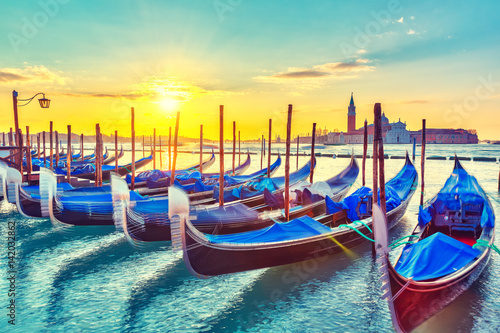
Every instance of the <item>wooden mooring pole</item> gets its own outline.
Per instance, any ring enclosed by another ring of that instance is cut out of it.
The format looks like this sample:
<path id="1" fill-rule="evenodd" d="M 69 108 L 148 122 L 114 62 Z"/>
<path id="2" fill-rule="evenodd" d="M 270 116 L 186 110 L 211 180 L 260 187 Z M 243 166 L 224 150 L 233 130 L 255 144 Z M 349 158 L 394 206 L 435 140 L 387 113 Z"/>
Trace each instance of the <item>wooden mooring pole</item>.
<path id="1" fill-rule="evenodd" d="M 413 149 L 412 158 L 413 162 L 415 161 L 416 153 L 416 139 L 414 136 L 413 141 Z"/>
<path id="2" fill-rule="evenodd" d="M 174 137 L 174 149 L 173 156 L 172 169 L 170 181 L 170 185 L 174 185 L 177 156 L 178 135 L 179 127 L 180 116 L 180 112 L 177 112 L 176 123 Z"/>
<path id="3" fill-rule="evenodd" d="M 262 135 L 261 146 L 261 168 L 260 166 L 261 170 L 263 168 L 263 164 L 264 150 L 264 135 Z"/>
<path id="4" fill-rule="evenodd" d="M 365 118 L 364 127 L 364 134 L 363 151 L 362 170 L 362 186 L 365 186 L 366 182 L 366 160 L 367 156 L 368 140 L 368 133 L 367 128 L 368 130 L 367 121 Z"/>
<path id="5" fill-rule="evenodd" d="M 384 152 L 383 143 L 382 128 L 381 119 L 380 117 L 380 122 L 378 128 L 377 127 L 378 132 L 377 137 L 378 135 L 378 143 L 379 151 L 378 155 L 379 161 L 379 175 L 380 197 L 380 207 L 383 214 L 387 213 L 386 212 L 386 207 L 385 184 L 385 159 L 384 161 L 385 156 Z M 379 110 L 375 111 L 379 114 L 381 114 L 381 104 L 376 102 L 375 108 Z"/>
<path id="6" fill-rule="evenodd" d="M 269 139 L 268 146 L 268 162 L 267 173 L 267 177 L 270 177 L 270 173 L 271 157 L 271 145 L 272 137 L 271 139 L 272 131 L 272 119 L 269 119 L 269 136 L 268 141 Z"/>
<path id="7" fill-rule="evenodd" d="M 26 137 L 27 143 L 26 141 L 27 149 L 28 149 L 26 155 L 27 169 L 28 181 L 30 180 L 32 171 L 32 165 L 31 148 L 31 142 L 29 132 L 29 126 L 26 126 Z"/>
<path id="8" fill-rule="evenodd" d="M 220 105 L 219 115 L 220 121 L 220 129 L 219 152 L 220 165 L 219 180 L 219 205 L 221 208 L 224 204 L 224 147 L 223 120 L 224 110 L 224 106 Z"/>
<path id="9" fill-rule="evenodd" d="M 152 148 L 153 154 L 153 169 L 156 169 L 156 128 L 154 128 L 153 141 L 153 150 Z"/>
<path id="10" fill-rule="evenodd" d="M 297 146 L 296 161 L 296 170 L 298 170 L 299 162 L 299 148 L 300 136 L 297 136 Z"/>
<path id="11" fill-rule="evenodd" d="M 55 162 L 55 167 L 57 168 L 59 164 L 59 160 L 60 158 L 59 153 L 60 147 L 59 142 L 58 131 L 55 131 L 55 154 L 56 154 L 55 158 L 56 164 Z"/>
<path id="12" fill-rule="evenodd" d="M 41 157 L 41 146 L 40 139 L 40 135 L 38 132 L 37 137 L 37 158 L 40 159 Z"/>
<path id="13" fill-rule="evenodd" d="M 169 127 L 169 132 L 168 149 L 168 157 L 169 165 L 168 169 L 171 170 L 172 165 L 171 160 L 171 135 L 172 129 L 173 128 Z"/>
<path id="14" fill-rule="evenodd" d="M 119 131 L 115 130 L 115 173 L 118 174 L 118 154 L 119 156 L 118 149 L 118 132 Z"/>
<path id="15" fill-rule="evenodd" d="M 381 123 L 381 118 L 380 109 L 377 108 L 375 103 L 374 112 L 374 121 L 373 144 L 373 176 L 372 199 L 372 205 L 378 204 L 378 178 L 379 180 L 378 173 L 378 151 L 379 136 L 378 138 L 379 131 L 379 127 Z M 372 248 L 372 255 L 375 255 L 376 252 L 374 242 Z M 374 225 L 372 222 L 372 229 L 374 229 Z M 372 211 L 372 220 L 373 218 L 373 209 Z"/>
<path id="16" fill-rule="evenodd" d="M 162 146 L 161 135 L 158 136 L 159 140 L 159 154 L 160 166 L 160 170 L 164 169 L 163 168 L 162 163 L 163 165 L 162 160 Z"/>
<path id="17" fill-rule="evenodd" d="M 235 174 L 235 163 L 236 145 L 236 124 L 234 120 L 233 122 L 233 141 L 232 158 L 232 176 L 236 175 Z"/>
<path id="18" fill-rule="evenodd" d="M 313 123 L 312 137 L 311 152 L 311 157 L 310 176 L 310 182 L 312 185 L 313 181 L 314 170 L 315 152 L 315 143 L 316 127 L 316 123 Z"/>
<path id="19" fill-rule="evenodd" d="M 43 131 L 43 156 L 44 166 L 42 167 L 46 167 L 46 146 L 45 131 Z"/>
<path id="20" fill-rule="evenodd" d="M 67 181 L 70 185 L 71 183 L 71 153 L 72 155 L 71 148 L 71 125 L 67 125 Z"/>
<path id="21" fill-rule="evenodd" d="M 292 110 L 292 106 L 290 103 L 288 106 L 287 129 L 286 145 L 285 162 L 285 216 L 287 222 L 290 218 L 290 186 L 289 182 L 290 170 L 290 142 L 291 132 Z M 315 127 L 316 124 L 312 125 Z M 269 172 L 268 175 L 269 177 Z"/>
<path id="22" fill-rule="evenodd" d="M 425 173 L 425 156 L 426 136 L 426 119 L 422 119 L 422 134 L 421 145 L 422 149 L 421 154 L 421 189 L 420 204 L 422 207 L 424 203 L 424 199 L 425 179 L 424 175 Z"/>
<path id="23" fill-rule="evenodd" d="M 53 121 L 50 121 L 50 138 L 49 142 L 50 158 L 50 167 L 49 167 L 52 172 L 53 170 Z"/>
<path id="24" fill-rule="evenodd" d="M 200 165 L 199 169 L 200 173 L 203 173 L 203 125 L 200 125 L 200 160 Z"/>
<path id="25" fill-rule="evenodd" d="M 95 127 L 96 134 L 95 137 L 96 157 L 95 162 L 94 183 L 96 187 L 100 186 L 99 182 L 100 178 L 100 166 L 99 168 L 100 162 L 101 153 L 100 148 L 100 129 L 99 124 L 96 124 Z"/>
<path id="26" fill-rule="evenodd" d="M 132 162 L 131 160 L 132 165 L 132 169 L 131 190 L 135 190 L 135 172 L 136 174 L 135 165 L 135 114 L 134 107 L 131 107 L 131 134 L 132 154 Z"/>

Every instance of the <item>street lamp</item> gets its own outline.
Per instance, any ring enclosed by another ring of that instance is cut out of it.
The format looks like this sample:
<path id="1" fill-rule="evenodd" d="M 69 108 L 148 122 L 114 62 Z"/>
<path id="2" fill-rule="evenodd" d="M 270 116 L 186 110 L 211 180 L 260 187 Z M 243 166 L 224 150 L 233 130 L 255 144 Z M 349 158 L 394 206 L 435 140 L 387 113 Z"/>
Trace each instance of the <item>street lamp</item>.
<path id="1" fill-rule="evenodd" d="M 43 97 L 39 99 L 39 103 L 41 108 L 49 108 L 50 104 L 50 100 L 45 98 L 45 93 L 38 93 L 28 99 L 18 99 L 18 92 L 14 90 L 12 94 L 13 98 L 14 117 L 15 123 L 15 128 L 16 144 L 21 150 L 20 141 L 20 134 L 18 116 L 18 106 L 21 107 L 29 104 L 35 97 L 39 95 L 43 95 Z M 16 156 L 16 162 L 19 162 L 19 165 L 21 165 L 22 158 L 22 154 Z M 23 102 L 25 104 L 18 105 L 18 101 Z"/>

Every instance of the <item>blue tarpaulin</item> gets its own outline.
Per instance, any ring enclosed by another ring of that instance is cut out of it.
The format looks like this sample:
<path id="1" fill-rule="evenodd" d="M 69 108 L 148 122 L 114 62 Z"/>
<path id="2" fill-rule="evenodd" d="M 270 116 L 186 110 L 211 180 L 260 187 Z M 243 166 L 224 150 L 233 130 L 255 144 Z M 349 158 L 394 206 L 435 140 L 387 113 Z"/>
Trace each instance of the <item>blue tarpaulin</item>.
<path id="1" fill-rule="evenodd" d="M 407 278 L 411 278 L 416 281 L 422 281 L 442 277 L 455 272 L 466 266 L 470 262 L 482 252 L 470 246 L 441 233 L 438 232 L 416 243 L 406 246 L 395 268 L 398 273 Z"/>
<path id="2" fill-rule="evenodd" d="M 89 211 L 103 213 L 113 213 L 112 193 L 105 193 L 103 194 L 86 195 L 76 196 L 67 196 L 63 195 L 58 198 L 61 203 L 62 203 L 64 210 L 77 211 Z M 147 199 L 134 191 L 130 191 L 130 201 L 138 201 L 145 200 Z"/>
<path id="3" fill-rule="evenodd" d="M 326 233 L 331 231 L 330 228 L 316 221 L 310 217 L 304 216 L 285 223 L 276 223 L 269 227 L 253 231 L 234 234 L 222 235 L 205 235 L 211 243 L 259 243 L 274 242 L 290 240 L 301 239 Z"/>
<path id="4" fill-rule="evenodd" d="M 249 198 L 259 194 L 263 194 L 264 189 L 268 189 L 271 192 L 273 192 L 279 188 L 275 184 L 271 178 L 261 178 L 256 181 L 250 182 L 237 188 L 233 189 L 232 194 L 235 197 L 241 199 Z"/>
<path id="5" fill-rule="evenodd" d="M 479 185 L 475 177 L 470 175 L 459 165 L 453 171 L 451 175 L 447 180 L 444 186 L 437 195 L 430 200 L 426 208 L 419 212 L 419 224 L 424 225 L 430 221 L 429 216 L 433 218 L 438 214 L 444 214 L 446 210 L 456 211 L 460 211 L 463 204 L 483 205 L 483 209 L 480 223 L 481 227 L 494 227 L 494 222 L 495 218 L 493 210 L 487 196 Z"/>
<path id="6" fill-rule="evenodd" d="M 355 221 L 360 219 L 356 211 L 359 202 L 368 197 L 370 197 L 372 192 L 370 188 L 366 187 L 361 187 L 353 193 L 339 202 L 333 202 L 328 196 L 325 200 L 327 208 L 327 213 L 332 214 L 345 209 L 347 210 L 348 217 L 351 221 Z M 366 209 L 366 205 L 361 205 L 359 209 L 360 213 L 367 213 Z"/>
<path id="7" fill-rule="evenodd" d="M 161 178 L 167 177 L 169 175 L 165 172 L 157 169 L 153 170 L 150 170 L 141 172 L 136 175 L 135 179 L 135 183 L 149 180 L 156 181 Z M 125 178 L 126 182 L 129 184 L 131 183 L 132 177 L 130 174 L 127 174 Z"/>
<path id="8" fill-rule="evenodd" d="M 258 220 L 258 212 L 251 210 L 246 205 L 239 203 L 219 207 L 197 210 L 192 213 L 196 215 L 196 219 L 192 221 L 193 225 L 207 224 L 216 224 L 218 223 L 223 224 L 228 220 L 230 224 L 238 220 L 243 222 L 246 221 L 250 222 L 254 220 Z"/>

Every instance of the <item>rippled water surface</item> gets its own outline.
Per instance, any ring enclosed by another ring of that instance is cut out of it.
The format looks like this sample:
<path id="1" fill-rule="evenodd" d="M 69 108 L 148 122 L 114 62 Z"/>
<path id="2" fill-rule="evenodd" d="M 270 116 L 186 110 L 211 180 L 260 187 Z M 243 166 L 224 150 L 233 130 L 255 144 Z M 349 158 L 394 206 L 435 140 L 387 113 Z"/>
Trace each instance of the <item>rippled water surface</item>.
<path id="1" fill-rule="evenodd" d="M 377 267 L 371 255 L 370 245 L 366 244 L 344 254 L 334 255 L 319 263 L 302 263 L 200 280 L 190 275 L 179 252 L 172 252 L 169 242 L 148 244 L 140 249 L 133 248 L 113 227 L 77 227 L 57 229 L 46 219 L 27 219 L 20 216 L 13 205 L 3 202 L 0 206 L 1 251 L 0 292 L 1 309 L 0 332 L 74 332 L 85 331 L 112 332 L 392 332 L 392 327 L 386 302 L 380 298 Z M 494 252 L 489 266 L 471 288 L 445 309 L 418 328 L 419 332 L 500 332 L 500 256 Z M 7 324 L 7 292 L 10 284 L 7 280 L 7 221 L 16 221 L 16 258 L 17 264 L 16 287 L 16 326 Z M 494 162 L 463 161 L 464 167 L 477 178 L 490 197 L 496 213 L 500 211 L 498 188 L 499 165 Z M 500 157 L 500 145 L 470 145 L 466 146 L 428 145 L 427 156 L 477 156 Z M 454 161 L 426 160 L 425 198 L 430 198 L 438 191 L 452 170 Z M 405 216 L 390 233 L 391 240 L 411 233 L 416 222 L 419 199 L 418 190 L 410 204 Z M 348 159 L 319 157 L 314 180 L 325 180 L 347 167 Z M 362 146 L 330 146 L 316 152 L 345 154 L 354 149 L 356 154 L 361 154 Z M 403 160 L 387 159 L 386 164 L 386 180 L 395 175 L 403 165 Z M 195 154 L 179 154 L 179 169 L 194 164 L 200 158 Z M 412 145 L 387 145 L 386 154 L 402 156 L 407 148 L 411 153 Z M 249 172 L 260 169 L 260 154 L 254 154 Z M 245 151 L 258 152 L 258 144 L 242 145 Z M 367 182 L 371 185 L 371 161 L 367 160 Z M 295 170 L 297 157 L 291 157 L 291 171 Z M 226 168 L 233 163 L 230 155 L 225 158 Z M 305 164 L 308 157 L 299 156 L 299 165 Z M 361 185 L 361 174 L 352 190 Z M 218 171 L 217 163 L 207 171 Z M 420 169 L 419 152 L 415 164 Z M 276 175 L 283 175 L 283 166 Z M 128 162 L 126 153 L 122 163 Z M 284 144 L 278 149 L 284 153 Z"/>

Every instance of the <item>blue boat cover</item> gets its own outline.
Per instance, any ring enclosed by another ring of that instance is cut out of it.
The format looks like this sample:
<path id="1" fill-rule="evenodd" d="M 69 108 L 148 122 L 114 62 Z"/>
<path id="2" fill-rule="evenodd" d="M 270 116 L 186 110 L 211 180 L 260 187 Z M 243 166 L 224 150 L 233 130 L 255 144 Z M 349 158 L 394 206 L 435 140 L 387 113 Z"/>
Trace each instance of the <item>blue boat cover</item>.
<path id="1" fill-rule="evenodd" d="M 391 187 L 398 195 L 401 200 L 405 200 L 410 192 L 412 188 L 414 182 L 412 181 L 417 177 L 417 172 L 413 164 L 409 163 L 408 159 L 405 166 L 401 169 L 399 173 L 386 183 L 386 193 L 388 187 Z M 388 207 L 386 211 L 389 211 Z"/>
<path id="2" fill-rule="evenodd" d="M 170 175 L 163 171 L 156 169 L 152 170 L 150 170 L 141 172 L 136 175 L 135 179 L 135 183 L 149 180 L 156 181 L 161 178 L 168 177 L 166 176 Z M 127 174 L 125 178 L 126 182 L 129 184 L 131 183 L 132 177 L 130 174 Z"/>
<path id="3" fill-rule="evenodd" d="M 63 195 L 59 197 L 60 202 L 63 204 L 64 210 L 89 212 L 90 211 L 94 213 L 106 213 L 108 214 L 113 213 L 112 193 L 105 193 L 103 194 L 88 195 L 76 196 L 65 196 Z M 130 191 L 130 201 L 138 201 L 145 200 L 147 199 L 134 191 Z"/>
<path id="4" fill-rule="evenodd" d="M 398 273 L 407 278 L 411 278 L 416 281 L 422 281 L 432 279 L 439 278 L 458 271 L 476 258 L 482 252 L 468 245 L 439 232 L 434 234 L 416 243 L 412 244 L 406 246 L 395 268 Z"/>
<path id="5" fill-rule="evenodd" d="M 360 219 L 356 211 L 359 201 L 360 203 L 363 199 L 372 195 L 371 189 L 367 187 L 361 187 L 350 195 L 339 202 L 334 202 L 331 198 L 327 196 L 325 200 L 327 210 L 327 214 L 331 214 L 335 213 L 344 209 L 347 210 L 348 217 L 351 221 L 355 221 Z M 367 213 L 366 209 L 366 205 L 360 205 L 360 213 Z"/>
<path id="6" fill-rule="evenodd" d="M 355 221 L 361 219 L 357 213 L 356 209 L 361 201 L 372 196 L 372 190 L 367 187 L 361 187 L 350 195 L 339 202 L 335 202 L 329 197 L 325 198 L 325 201 L 327 210 L 327 214 L 332 214 L 344 209 L 347 210 L 348 217 L 351 221 Z M 385 188 L 386 194 L 386 207 L 387 213 L 400 205 L 402 200 L 399 196 L 397 191 L 387 184 Z M 367 214 L 366 205 L 361 204 L 358 211 L 363 214 Z M 380 190 L 378 193 L 378 200 L 380 204 Z"/>
<path id="7" fill-rule="evenodd" d="M 260 178 L 255 181 L 249 182 L 237 188 L 233 189 L 231 193 L 235 198 L 242 199 L 248 198 L 252 197 L 256 195 L 263 194 L 264 189 L 268 189 L 271 192 L 275 192 L 278 188 L 272 179 L 273 178 Z M 215 195 L 215 189 L 214 192 L 214 198 L 218 198 Z"/>
<path id="8" fill-rule="evenodd" d="M 455 168 L 443 187 L 437 195 L 431 199 L 425 209 L 419 211 L 419 223 L 423 225 L 427 224 L 437 214 L 443 214 L 447 210 L 460 210 L 463 204 L 483 204 L 483 209 L 480 223 L 482 228 L 489 227 L 493 228 L 495 219 L 494 213 L 490 203 L 485 193 L 478 183 L 475 177 L 470 175 L 460 165 Z"/>
<path id="9" fill-rule="evenodd" d="M 267 206 L 273 209 L 283 209 L 284 207 L 284 202 L 283 193 L 273 194 L 267 189 L 264 189 L 263 196 L 264 194 L 264 200 Z"/>
<path id="10" fill-rule="evenodd" d="M 250 222 L 258 219 L 258 212 L 251 210 L 246 205 L 239 203 L 203 210 L 198 210 L 193 213 L 196 215 L 196 220 L 192 221 L 193 225 L 205 224 L 207 223 L 212 224 L 216 223 L 224 224 L 226 220 L 230 223 L 234 223 L 236 221 L 246 221 Z"/>
<path id="11" fill-rule="evenodd" d="M 73 190 L 74 188 L 73 186 L 68 183 L 64 182 L 62 183 L 58 183 L 57 186 L 57 191 L 64 191 Z M 23 186 L 22 189 L 29 193 L 39 193 L 39 186 L 37 185 L 30 185 L 28 186 Z"/>
<path id="12" fill-rule="evenodd" d="M 265 243 L 301 239 L 326 233 L 331 231 L 331 228 L 324 225 L 308 216 L 304 216 L 285 223 L 275 223 L 274 225 L 261 229 L 242 233 L 223 235 L 205 235 L 210 242 L 215 243 Z"/>
<path id="13" fill-rule="evenodd" d="M 168 206 L 169 204 L 168 197 L 154 197 L 147 200 L 137 201 L 133 208 L 134 212 L 148 214 L 168 214 Z"/>
<path id="14" fill-rule="evenodd" d="M 399 206 L 403 200 L 405 200 L 411 191 L 415 179 L 417 175 L 416 169 L 409 161 L 407 156 L 407 160 L 404 166 L 397 175 L 387 182 L 385 186 L 386 198 L 386 211 L 388 212 Z M 334 202 L 328 195 L 325 199 L 326 206 L 328 214 L 332 214 L 344 209 L 347 210 L 348 217 L 352 222 L 360 219 L 356 211 L 357 206 L 364 198 L 372 196 L 372 190 L 367 187 L 361 187 L 350 195 L 339 202 Z M 359 209 L 360 213 L 367 214 L 366 205 L 360 205 Z M 378 202 L 380 205 L 380 188 L 378 194 Z"/>

